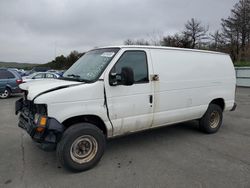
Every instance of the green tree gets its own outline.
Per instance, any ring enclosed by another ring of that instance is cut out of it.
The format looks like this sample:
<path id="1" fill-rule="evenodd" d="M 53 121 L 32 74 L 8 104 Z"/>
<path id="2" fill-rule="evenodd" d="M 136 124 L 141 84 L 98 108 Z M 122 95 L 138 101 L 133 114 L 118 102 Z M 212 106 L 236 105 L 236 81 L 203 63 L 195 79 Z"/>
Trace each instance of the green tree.
<path id="1" fill-rule="evenodd" d="M 69 67 L 73 65 L 81 56 L 81 54 L 77 51 L 72 51 L 67 57 L 67 67 Z"/>
<path id="2" fill-rule="evenodd" d="M 226 19 L 222 19 L 222 27 L 223 35 L 226 40 L 227 44 L 230 48 L 232 58 L 235 60 L 240 60 L 238 59 L 245 60 L 246 58 L 246 52 L 248 45 L 249 47 L 250 39 L 250 0 L 240 0 L 239 2 L 235 4 L 234 8 L 231 11 L 231 15 Z"/>

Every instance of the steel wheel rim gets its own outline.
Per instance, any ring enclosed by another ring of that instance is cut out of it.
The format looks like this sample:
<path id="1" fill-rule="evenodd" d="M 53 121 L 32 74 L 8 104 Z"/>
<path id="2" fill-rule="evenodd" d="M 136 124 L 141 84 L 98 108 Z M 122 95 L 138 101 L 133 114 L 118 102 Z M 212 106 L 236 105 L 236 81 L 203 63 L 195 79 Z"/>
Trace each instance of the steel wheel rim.
<path id="1" fill-rule="evenodd" d="M 215 111 L 213 111 L 210 116 L 210 126 L 211 128 L 215 128 L 218 127 L 220 121 L 220 117 L 219 112 Z"/>
<path id="2" fill-rule="evenodd" d="M 0 94 L 1 98 L 5 98 L 8 97 L 9 93 L 7 89 L 6 88 L 3 94 L 2 92 L 1 96 Z"/>
<path id="3" fill-rule="evenodd" d="M 91 161 L 96 155 L 98 149 L 98 145 L 96 139 L 92 136 L 88 135 L 84 135 L 84 136 L 79 137 L 75 140 L 71 146 L 70 153 L 70 155 L 73 161 L 77 163 L 82 164 Z"/>

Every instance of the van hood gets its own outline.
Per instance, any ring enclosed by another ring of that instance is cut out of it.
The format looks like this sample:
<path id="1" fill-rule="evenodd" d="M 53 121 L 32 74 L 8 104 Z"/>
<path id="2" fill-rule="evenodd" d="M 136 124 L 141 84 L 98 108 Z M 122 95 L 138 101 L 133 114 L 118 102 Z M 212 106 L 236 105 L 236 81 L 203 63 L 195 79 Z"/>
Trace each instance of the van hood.
<path id="1" fill-rule="evenodd" d="M 23 90 L 28 91 L 28 94 L 27 98 L 28 100 L 32 100 L 37 96 L 43 93 L 45 93 L 72 86 L 82 84 L 82 82 L 72 81 L 63 80 L 53 79 L 48 79 L 44 80 L 36 80 L 29 82 L 21 84 L 18 86 Z"/>

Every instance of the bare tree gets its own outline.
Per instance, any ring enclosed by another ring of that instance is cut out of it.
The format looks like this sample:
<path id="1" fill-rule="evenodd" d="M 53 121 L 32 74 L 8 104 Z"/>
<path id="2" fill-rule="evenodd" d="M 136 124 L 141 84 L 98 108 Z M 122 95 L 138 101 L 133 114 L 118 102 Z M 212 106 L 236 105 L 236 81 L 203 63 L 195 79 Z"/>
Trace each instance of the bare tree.
<path id="1" fill-rule="evenodd" d="M 200 21 L 198 21 L 193 18 L 192 19 L 188 21 L 185 25 L 185 30 L 183 31 L 183 35 L 187 37 L 192 41 L 191 48 L 196 48 L 196 47 L 203 39 L 207 39 L 206 32 L 207 34 L 208 28 L 209 27 L 202 26 Z"/>
<path id="2" fill-rule="evenodd" d="M 176 47 L 185 48 L 189 48 L 191 47 L 191 43 L 192 43 L 186 35 L 182 34 L 180 34 L 176 33 L 176 34 L 172 36 L 170 35 L 169 35 L 165 37 L 164 36 L 160 43 L 163 46 Z"/>
<path id="3" fill-rule="evenodd" d="M 150 42 L 144 39 L 138 39 L 135 41 L 135 45 L 148 45 L 146 46 L 150 45 Z"/>
<path id="4" fill-rule="evenodd" d="M 221 50 L 222 46 L 225 44 L 224 39 L 222 33 L 218 30 L 217 29 L 214 33 L 210 34 L 210 41 L 211 39 L 210 45 L 210 49 L 213 50 L 217 51 Z"/>
<path id="5" fill-rule="evenodd" d="M 124 45 L 133 45 L 134 44 L 133 40 L 129 39 L 128 39 L 124 41 Z"/>
<path id="6" fill-rule="evenodd" d="M 159 46 L 161 45 L 161 41 L 163 38 L 163 33 L 159 31 L 154 31 L 154 32 L 147 34 L 147 37 L 149 41 L 150 45 Z"/>
<path id="7" fill-rule="evenodd" d="M 133 39 L 128 39 L 124 41 L 124 44 L 127 45 L 150 45 L 150 44 L 147 40 L 143 39 L 131 40 Z"/>

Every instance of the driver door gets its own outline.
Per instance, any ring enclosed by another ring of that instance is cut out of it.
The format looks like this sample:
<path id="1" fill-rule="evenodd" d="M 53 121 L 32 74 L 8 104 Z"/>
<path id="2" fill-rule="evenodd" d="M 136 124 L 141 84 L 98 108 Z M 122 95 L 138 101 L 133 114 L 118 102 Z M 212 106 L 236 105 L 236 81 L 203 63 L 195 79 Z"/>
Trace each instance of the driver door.
<path id="1" fill-rule="evenodd" d="M 106 73 L 105 78 L 105 87 L 110 119 L 113 125 L 113 136 L 124 134 L 141 130 L 146 129 L 152 126 L 153 116 L 153 87 L 152 83 L 149 79 L 149 76 L 152 71 L 151 63 L 147 57 L 147 50 L 130 50 L 122 52 L 123 53 L 118 60 L 113 66 L 111 70 Z M 134 73 L 134 84 L 130 86 L 123 85 L 118 81 L 117 85 L 113 86 L 110 83 L 110 76 L 115 74 L 120 75 L 123 67 L 128 67 L 132 69 Z"/>

